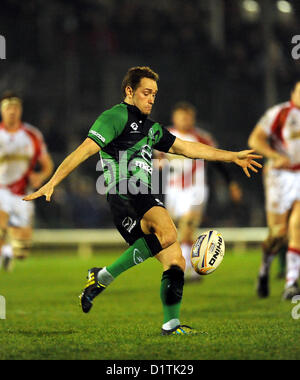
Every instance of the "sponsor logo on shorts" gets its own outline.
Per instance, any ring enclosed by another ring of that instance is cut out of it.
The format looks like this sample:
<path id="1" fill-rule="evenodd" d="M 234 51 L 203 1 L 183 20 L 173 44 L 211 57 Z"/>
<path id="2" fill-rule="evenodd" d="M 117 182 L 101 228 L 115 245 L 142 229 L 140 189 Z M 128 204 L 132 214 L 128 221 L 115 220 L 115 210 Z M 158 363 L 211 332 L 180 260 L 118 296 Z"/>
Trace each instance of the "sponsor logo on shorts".
<path id="1" fill-rule="evenodd" d="M 133 256 L 133 260 L 135 264 L 136 265 L 137 265 L 143 262 L 145 260 L 141 257 L 141 253 L 138 249 L 134 249 Z"/>
<path id="2" fill-rule="evenodd" d="M 130 233 L 131 233 L 132 229 L 135 227 L 136 223 L 137 222 L 130 217 L 126 217 L 122 222 L 122 226 Z"/>
<path id="3" fill-rule="evenodd" d="M 94 135 L 98 138 L 104 143 L 105 142 L 105 138 L 100 134 L 97 132 L 93 130 L 91 130 L 90 133 Z"/>

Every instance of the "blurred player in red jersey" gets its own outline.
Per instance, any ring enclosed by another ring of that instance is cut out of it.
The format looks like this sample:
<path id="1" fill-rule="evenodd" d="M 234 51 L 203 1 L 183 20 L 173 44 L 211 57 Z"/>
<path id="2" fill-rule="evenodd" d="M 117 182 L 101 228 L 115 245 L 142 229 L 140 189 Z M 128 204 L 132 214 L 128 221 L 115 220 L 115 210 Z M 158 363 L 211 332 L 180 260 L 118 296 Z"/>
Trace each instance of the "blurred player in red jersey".
<path id="1" fill-rule="evenodd" d="M 167 176 L 165 192 L 166 196 L 165 200 L 166 206 L 172 217 L 178 224 L 179 233 L 182 252 L 186 262 L 185 278 L 188 280 L 192 279 L 200 279 L 200 277 L 193 269 L 191 264 L 190 255 L 192 246 L 195 240 L 195 232 L 202 219 L 208 197 L 208 186 L 205 177 L 205 165 L 203 160 L 191 160 L 184 157 L 168 154 L 166 155 L 170 163 L 170 175 Z M 174 107 L 172 111 L 172 127 L 168 128 L 172 134 L 183 140 L 195 142 L 200 142 L 211 146 L 216 147 L 216 143 L 210 134 L 202 129 L 196 128 L 196 110 L 194 106 L 187 102 L 179 102 Z M 228 184 L 231 197 L 234 202 L 240 202 L 242 195 L 241 190 L 237 183 L 232 180 L 225 164 L 212 162 L 208 165 L 214 165 L 224 178 Z M 160 158 L 164 157 L 160 154 Z"/>
<path id="2" fill-rule="evenodd" d="M 41 133 L 34 127 L 26 123 L 22 122 L 22 101 L 18 96 L 11 92 L 7 92 L 1 97 L 0 104 L 2 122 L 0 124 L 0 253 L 0 258 L 4 269 L 9 270 L 12 257 L 23 258 L 27 257 L 31 245 L 32 233 L 32 221 L 34 210 L 33 204 L 25 202 L 22 199 L 30 190 L 39 188 L 43 183 L 53 173 L 53 164 L 48 152 Z M 38 172 L 34 169 L 38 163 L 41 169 Z"/>
<path id="3" fill-rule="evenodd" d="M 283 298 L 290 299 L 295 295 L 300 294 L 298 283 L 300 268 L 300 82 L 297 82 L 292 91 L 290 101 L 276 105 L 269 109 L 258 122 L 249 139 L 249 145 L 269 159 L 264 175 L 264 180 L 266 204 L 266 211 L 269 234 L 263 245 L 263 257 L 258 280 L 257 292 L 259 297 L 267 297 L 269 293 L 269 271 L 274 256 L 281 250 L 287 251 L 287 259 L 286 282 Z"/>

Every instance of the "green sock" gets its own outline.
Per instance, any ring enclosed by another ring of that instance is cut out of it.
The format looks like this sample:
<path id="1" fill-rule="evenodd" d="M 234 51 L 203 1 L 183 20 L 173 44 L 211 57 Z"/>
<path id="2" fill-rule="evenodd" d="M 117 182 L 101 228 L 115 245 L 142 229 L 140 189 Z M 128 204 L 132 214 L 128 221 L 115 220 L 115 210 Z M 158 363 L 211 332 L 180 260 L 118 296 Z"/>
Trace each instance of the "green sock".
<path id="1" fill-rule="evenodd" d="M 125 271 L 132 267 L 141 263 L 150 257 L 154 257 L 153 256 L 144 238 L 140 238 L 131 246 L 112 264 L 106 267 L 107 271 L 115 278 Z"/>
<path id="2" fill-rule="evenodd" d="M 179 320 L 180 311 L 182 299 L 183 287 L 183 271 L 182 274 L 182 279 L 177 280 L 175 284 L 174 283 L 174 279 L 168 275 L 169 270 L 165 272 L 164 271 L 161 283 L 160 294 L 161 299 L 163 308 L 164 320 L 163 318 L 164 324 L 172 320 Z M 176 284 L 175 293 L 173 289 L 171 296 L 170 293 L 170 289 L 173 288 Z"/>

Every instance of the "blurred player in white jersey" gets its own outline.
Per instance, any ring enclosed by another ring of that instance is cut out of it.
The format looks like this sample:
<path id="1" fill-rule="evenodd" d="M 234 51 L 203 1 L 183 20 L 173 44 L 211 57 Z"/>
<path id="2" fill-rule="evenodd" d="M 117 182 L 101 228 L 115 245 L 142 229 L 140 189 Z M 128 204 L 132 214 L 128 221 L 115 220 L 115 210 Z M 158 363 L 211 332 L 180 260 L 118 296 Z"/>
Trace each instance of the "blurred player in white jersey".
<path id="1" fill-rule="evenodd" d="M 188 280 L 198 279 L 201 277 L 192 269 L 190 257 L 191 248 L 195 240 L 195 231 L 201 222 L 207 199 L 208 199 L 208 187 L 205 178 L 205 169 L 203 160 L 189 160 L 182 156 L 177 156 L 167 153 L 167 157 L 170 162 L 170 174 L 167 179 L 165 193 L 166 193 L 165 204 L 173 219 L 178 225 L 180 241 L 182 252 L 186 262 L 185 278 Z M 172 134 L 186 141 L 199 142 L 213 146 L 217 145 L 209 133 L 196 127 L 196 110 L 194 106 L 187 102 L 180 102 L 173 107 L 172 114 L 172 121 L 173 125 L 168 129 Z M 216 168 L 224 177 L 229 186 L 230 194 L 233 201 L 239 202 L 241 198 L 241 191 L 237 183 L 232 181 L 225 164 L 212 162 L 208 165 L 214 165 Z"/>
<path id="2" fill-rule="evenodd" d="M 263 245 L 263 257 L 258 280 L 257 292 L 259 297 L 267 297 L 269 293 L 269 271 L 273 259 L 280 249 L 287 251 L 286 259 L 287 263 L 285 289 L 282 297 L 289 300 L 295 295 L 300 294 L 298 283 L 300 268 L 300 82 L 297 82 L 291 93 L 291 100 L 268 109 L 256 126 L 249 138 L 249 145 L 269 159 L 264 175 L 264 179 L 267 221 L 269 230 L 269 234 Z"/>
<path id="3" fill-rule="evenodd" d="M 6 92 L 0 100 L 1 117 L 0 130 L 0 258 L 2 266 L 6 270 L 9 270 L 12 257 L 23 258 L 27 257 L 31 245 L 32 233 L 33 204 L 25 202 L 22 199 L 30 190 L 39 188 L 48 177 L 52 174 L 53 168 L 53 164 L 48 152 L 41 133 L 35 128 L 27 123 L 22 122 L 22 100 L 15 94 L 11 92 Z M 40 165 L 40 171 L 35 171 L 36 165 Z"/>

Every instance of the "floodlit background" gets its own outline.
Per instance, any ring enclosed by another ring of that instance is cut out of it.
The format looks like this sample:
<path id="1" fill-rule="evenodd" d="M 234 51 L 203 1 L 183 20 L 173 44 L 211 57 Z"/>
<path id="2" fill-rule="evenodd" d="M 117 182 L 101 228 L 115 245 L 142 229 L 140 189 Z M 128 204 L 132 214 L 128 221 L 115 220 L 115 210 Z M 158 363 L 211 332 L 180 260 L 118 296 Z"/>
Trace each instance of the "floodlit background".
<path id="1" fill-rule="evenodd" d="M 84 140 L 91 125 L 101 112 L 121 101 L 120 90 L 121 81 L 129 66 L 148 65 L 160 74 L 159 92 L 152 117 L 166 125 L 170 125 L 170 110 L 176 102 L 185 100 L 194 104 L 198 111 L 198 126 L 209 130 L 222 148 L 235 150 L 246 149 L 248 136 L 268 106 L 288 100 L 292 85 L 300 79 L 300 61 L 292 58 L 293 47 L 300 54 L 300 1 L 246 0 L 0 0 L 0 34 L 6 38 L 6 60 L 0 59 L 0 93 L 8 89 L 18 91 L 24 100 L 24 120 L 36 126 L 42 131 L 56 166 Z M 261 256 L 260 242 L 266 237 L 263 188 L 261 172 L 248 179 L 239 168 L 227 164 L 232 176 L 242 186 L 244 197 L 240 204 L 231 203 L 224 179 L 212 167 L 208 167 L 208 178 L 211 184 L 210 197 L 202 227 L 218 229 L 226 241 L 225 259 L 215 274 L 185 285 L 181 321 L 197 329 L 201 334 L 188 337 L 175 337 L 176 343 L 159 335 L 162 320 L 160 293 L 161 268 L 157 260 L 153 259 L 125 273 L 96 301 L 92 312 L 87 315 L 81 312 L 78 296 L 83 290 L 87 268 L 105 266 L 115 261 L 124 249 L 125 243 L 115 228 L 104 196 L 96 193 L 96 182 L 101 173 L 96 171 L 97 156 L 91 158 L 73 173 L 57 188 L 51 204 L 42 199 L 36 201 L 34 251 L 28 260 L 16 261 L 13 272 L 0 271 L 0 294 L 6 299 L 6 320 L 0 319 L 0 359 L 102 359 L 126 359 L 168 360 L 213 359 L 300 359 L 300 336 L 299 321 L 292 314 L 293 309 L 299 319 L 299 304 L 280 301 L 285 279 L 276 278 L 279 265 L 272 265 L 270 298 L 258 299 L 255 288 Z M 299 49 L 291 42 L 294 35 L 299 35 Z M 196 363 L 195 376 L 203 371 L 203 365 Z"/>
<path id="2" fill-rule="evenodd" d="M 9 89 L 17 90 L 24 98 L 24 119 L 42 130 L 56 165 L 84 139 L 90 126 L 101 112 L 120 101 L 120 83 L 129 66 L 148 65 L 160 74 L 159 93 L 152 117 L 168 125 L 170 121 L 170 111 L 175 102 L 185 100 L 192 102 L 198 109 L 198 125 L 210 131 L 222 148 L 237 150 L 246 148 L 248 135 L 266 107 L 288 99 L 291 87 L 300 77 L 300 61 L 292 58 L 292 36 L 299 34 L 300 1 L 205 0 L 75 0 L 71 1 L 53 0 L 48 2 L 40 0 L 2 0 L 0 11 L 0 34 L 6 38 L 7 60 L 0 60 L 0 92 Z M 46 228 L 84 228 L 113 227 L 112 220 L 104 197 L 97 194 L 95 188 L 96 181 L 101 173 L 96 172 L 97 157 L 93 157 L 57 188 L 51 207 L 41 200 L 37 201 L 36 226 Z M 244 192 L 243 203 L 234 206 L 229 199 L 227 187 L 222 178 L 212 170 L 209 177 L 212 184 L 210 200 L 203 226 L 261 226 L 265 224 L 263 204 L 264 200 L 260 174 L 249 181 L 240 170 L 230 167 L 231 173 L 240 183 Z"/>

